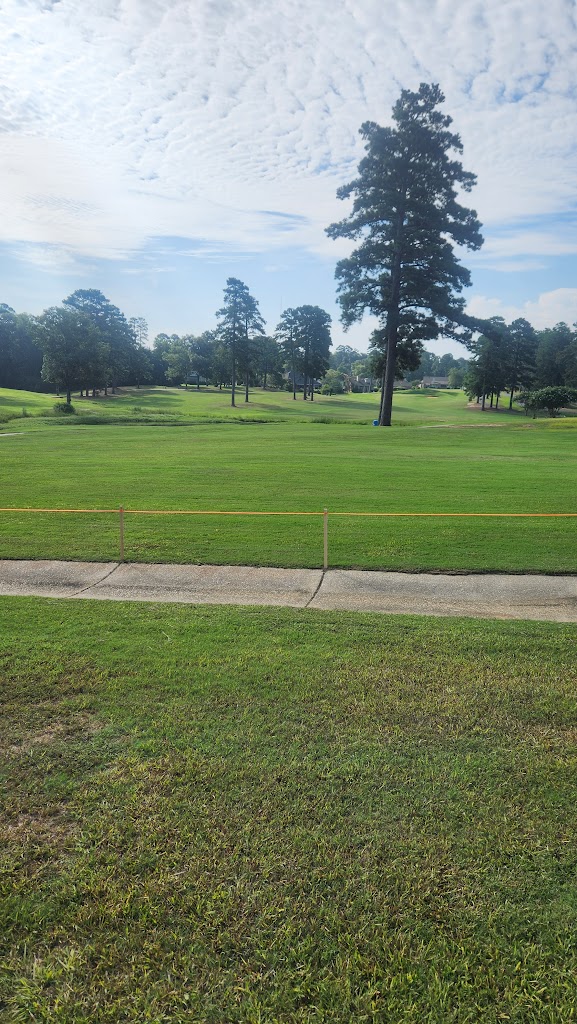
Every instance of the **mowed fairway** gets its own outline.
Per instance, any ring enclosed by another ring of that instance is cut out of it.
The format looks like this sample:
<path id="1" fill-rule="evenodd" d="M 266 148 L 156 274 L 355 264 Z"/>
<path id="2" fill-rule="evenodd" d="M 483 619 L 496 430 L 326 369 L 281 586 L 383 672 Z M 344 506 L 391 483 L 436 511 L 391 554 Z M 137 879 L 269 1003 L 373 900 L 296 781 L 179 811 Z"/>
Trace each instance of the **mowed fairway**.
<path id="1" fill-rule="evenodd" d="M 577 798 L 575 628 L 553 624 L 421 619 L 272 609 L 241 609 L 0 599 L 3 715 L 0 729 L 2 872 L 0 1000 L 3 1020 L 66 1024 L 92 1022 L 282 1024 L 509 1021 L 556 1024 L 573 1019 L 577 970 L 576 802 Z"/>
<path id="2" fill-rule="evenodd" d="M 230 389 L 205 388 L 133 387 L 120 389 L 119 393 L 81 399 L 76 395 L 72 396 L 76 422 L 96 423 L 100 420 L 104 422 L 161 423 L 174 422 L 223 421 L 261 422 L 290 420 L 370 423 L 378 413 L 379 395 L 374 393 L 331 396 L 315 394 L 314 401 L 304 402 L 301 393 L 294 401 L 291 392 L 254 389 L 250 391 L 249 403 L 244 403 L 244 389 L 237 390 L 236 407 L 231 407 Z M 419 390 L 395 393 L 395 423 L 483 421 L 483 414 L 466 408 L 464 393 L 453 391 Z M 23 426 L 35 429 L 35 417 L 51 415 L 57 396 L 0 389 L 0 423 L 21 415 L 24 409 L 28 419 Z M 22 423 L 18 422 L 16 429 L 22 429 Z"/>
<path id="3" fill-rule="evenodd" d="M 103 424 L 30 418 L 7 424 L 23 433 L 0 438 L 1 506 L 11 508 L 125 509 L 284 512 L 423 512 L 577 512 L 577 437 L 571 420 L 533 422 L 520 415 L 484 414 L 466 408 L 463 394 L 400 394 L 397 425 L 387 430 L 356 422 L 303 422 L 282 418 L 283 410 L 306 405 L 284 394 L 265 396 L 280 418 L 269 422 L 214 422 L 191 418 L 178 427 L 172 422 Z M 329 565 L 380 569 L 577 572 L 577 519 L 424 518 L 372 519 L 332 515 L 329 522 Z M 299 566 L 322 565 L 322 517 L 142 516 L 126 514 L 125 552 L 127 560 Z M 115 559 L 118 555 L 118 521 L 115 515 L 67 516 L 1 513 L 0 558 L 40 558 Z M 164 390 L 153 392 L 150 401 L 174 401 L 198 412 L 201 402 L 226 402 L 226 395 Z M 358 405 L 374 408 L 374 395 L 326 399 L 316 412 L 345 409 L 358 415 Z M 113 400 L 129 421 L 135 392 Z M 425 422 L 420 410 L 436 409 L 437 422 Z"/>

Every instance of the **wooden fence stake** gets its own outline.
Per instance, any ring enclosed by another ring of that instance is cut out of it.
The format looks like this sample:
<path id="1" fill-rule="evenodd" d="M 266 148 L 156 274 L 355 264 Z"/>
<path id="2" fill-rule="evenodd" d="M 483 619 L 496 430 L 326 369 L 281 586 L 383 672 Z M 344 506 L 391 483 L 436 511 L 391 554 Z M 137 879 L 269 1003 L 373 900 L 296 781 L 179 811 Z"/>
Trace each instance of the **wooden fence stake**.
<path id="1" fill-rule="evenodd" d="M 323 511 L 323 522 L 324 544 L 324 560 L 323 567 L 326 572 L 328 565 L 328 510 L 326 507 Z"/>
<path id="2" fill-rule="evenodd" d="M 121 563 L 124 562 L 124 508 L 121 506 L 119 509 L 119 521 L 120 543 L 119 545 L 120 549 L 120 556 L 119 560 Z"/>

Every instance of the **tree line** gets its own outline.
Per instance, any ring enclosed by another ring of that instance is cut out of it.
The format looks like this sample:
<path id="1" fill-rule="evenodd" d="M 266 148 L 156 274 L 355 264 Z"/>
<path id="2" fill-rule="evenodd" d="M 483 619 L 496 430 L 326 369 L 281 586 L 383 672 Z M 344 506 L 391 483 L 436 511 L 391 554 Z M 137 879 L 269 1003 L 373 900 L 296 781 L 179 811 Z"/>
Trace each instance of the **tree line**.
<path id="1" fill-rule="evenodd" d="M 569 393 L 577 389 L 577 323 L 572 328 L 564 322 L 537 332 L 525 318 L 518 318 L 509 325 L 500 317 L 490 319 L 490 335 L 481 334 L 477 339 L 468 343 L 473 357 L 462 385 L 471 398 L 478 398 L 484 410 L 488 401 L 491 408 L 498 408 L 502 392 L 508 394 L 508 407 L 512 408 L 515 393 L 522 392 L 526 405 L 531 406 L 532 399 L 527 396 L 543 389 L 557 388 L 568 393 L 565 401 L 570 400 Z M 540 408 L 551 408 L 545 403 Z"/>
<path id="2" fill-rule="evenodd" d="M 331 316 L 318 306 L 305 305 L 285 310 L 273 336 L 267 335 L 257 301 L 243 282 L 230 277 L 225 286 L 223 306 L 216 312 L 216 328 L 198 335 L 158 334 L 148 348 L 148 328 L 144 318 L 128 318 L 97 289 L 78 290 L 37 317 L 17 313 L 7 305 L 0 305 L 0 386 L 25 390 L 45 390 L 53 387 L 65 392 L 68 404 L 73 390 L 79 390 L 81 396 L 114 389 L 120 385 L 209 383 L 231 388 L 231 404 L 236 405 L 239 383 L 243 388 L 245 402 L 249 401 L 249 386 L 285 387 L 287 374 L 295 399 L 298 391 L 306 401 L 313 398 L 316 385 L 329 367 Z"/>
<path id="3" fill-rule="evenodd" d="M 368 121 L 359 129 L 367 150 L 354 180 L 338 189 L 338 198 L 353 201 L 349 215 L 326 228 L 330 238 L 352 240 L 357 247 L 336 265 L 337 297 L 345 330 L 369 311 L 380 323 L 370 338 L 369 374 L 381 380 L 380 425 L 390 426 L 393 388 L 399 376 L 419 371 L 426 341 L 441 336 L 458 340 L 470 348 L 473 357 L 464 382 L 470 393 L 498 404 L 500 393 L 508 390 L 510 405 L 516 390 L 572 386 L 576 374 L 574 333 L 565 323 L 537 333 L 524 319 L 508 325 L 498 318 L 482 319 L 467 315 L 462 290 L 470 284 L 470 273 L 455 256 L 454 246 L 476 251 L 484 244 L 476 211 L 458 203 L 458 191 L 469 193 L 477 180 L 456 158 L 463 151 L 460 137 L 451 130 L 452 119 L 438 108 L 445 100 L 438 85 L 422 83 L 417 91 L 403 90 L 393 109 L 390 128 Z M 330 317 L 317 306 L 302 306 L 284 312 L 273 336 L 267 337 L 257 303 L 241 280 L 229 277 L 215 330 L 197 336 L 159 336 L 147 353 L 138 320 L 129 321 L 97 291 L 77 292 L 37 319 L 16 314 L 7 307 L 0 307 L 0 384 L 13 387 L 39 377 L 69 391 L 71 387 L 112 388 L 118 383 L 165 377 L 186 382 L 194 374 L 231 387 L 231 401 L 235 405 L 238 381 L 244 384 L 246 402 L 250 383 L 274 381 L 281 365 L 289 375 L 295 398 L 298 387 L 306 398 L 314 396 L 314 383 L 329 369 Z M 334 376 L 324 380 L 326 386 L 338 385 Z M 19 349 L 23 355 L 22 366 L 13 354 Z"/>

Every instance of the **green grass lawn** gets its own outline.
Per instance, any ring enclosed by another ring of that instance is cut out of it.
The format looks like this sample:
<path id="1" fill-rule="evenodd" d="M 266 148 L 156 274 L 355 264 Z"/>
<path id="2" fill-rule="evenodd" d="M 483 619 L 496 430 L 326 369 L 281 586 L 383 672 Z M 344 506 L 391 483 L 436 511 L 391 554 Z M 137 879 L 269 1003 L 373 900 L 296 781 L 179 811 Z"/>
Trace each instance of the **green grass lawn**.
<path id="1" fill-rule="evenodd" d="M 466 408 L 462 393 L 396 395 L 400 410 L 413 403 L 413 423 L 382 430 L 355 422 L 302 422 L 286 418 L 265 422 L 215 422 L 190 419 L 178 427 L 170 417 L 159 423 L 79 423 L 77 418 L 56 419 L 33 417 L 9 422 L 0 440 L 1 506 L 12 508 L 146 509 L 308 512 L 396 512 L 577 512 L 577 453 L 573 419 L 530 421 L 522 415 L 483 414 Z M 382 569 L 577 572 L 577 519 L 394 519 L 347 518 L 334 515 L 330 520 L 329 565 Z M 128 560 L 304 566 L 322 565 L 322 520 L 318 517 L 271 518 L 126 516 L 126 556 Z M 0 557 L 114 559 L 118 556 L 118 524 L 116 516 L 65 516 L 0 513 Z M 179 406 L 223 400 L 221 395 L 169 390 L 154 393 L 158 402 L 173 401 Z M 371 395 L 326 399 L 358 415 L 357 406 L 374 402 Z M 439 409 L 439 423 L 424 423 L 417 409 Z M 274 400 L 293 410 L 292 396 L 280 394 Z M 134 399 L 134 393 L 116 399 L 123 409 Z"/>
<path id="2" fill-rule="evenodd" d="M 245 404 L 243 391 L 239 390 L 235 409 L 230 406 L 230 389 L 143 387 L 120 389 L 117 394 L 83 399 L 73 396 L 73 405 L 76 412 L 74 423 L 122 422 L 163 424 L 173 422 L 185 423 L 204 421 L 303 421 L 356 422 L 369 425 L 378 414 L 379 394 L 331 396 L 315 395 L 314 402 L 304 402 L 301 394 L 294 401 L 291 392 L 251 390 L 249 403 Z M 512 415 L 505 410 L 493 413 L 467 408 L 467 400 L 462 391 L 430 390 L 394 393 L 394 415 L 397 426 L 419 422 L 426 423 L 484 422 L 496 420 L 503 425 L 523 415 L 516 410 Z M 24 409 L 28 421 L 18 422 L 18 429 L 35 429 L 44 425 L 36 419 L 52 418 L 56 396 L 0 389 L 0 423 L 12 418 L 21 418 Z M 59 417 L 60 422 L 67 421 L 68 417 Z"/>
<path id="3" fill-rule="evenodd" d="M 577 977 L 577 818 L 575 627 L 556 624 L 435 619 L 295 611 L 0 598 L 2 847 L 0 1019 L 50 1024 L 133 1021 L 142 1024 L 255 1024 L 515 1022 L 556 1023 L 573 1020 Z"/>

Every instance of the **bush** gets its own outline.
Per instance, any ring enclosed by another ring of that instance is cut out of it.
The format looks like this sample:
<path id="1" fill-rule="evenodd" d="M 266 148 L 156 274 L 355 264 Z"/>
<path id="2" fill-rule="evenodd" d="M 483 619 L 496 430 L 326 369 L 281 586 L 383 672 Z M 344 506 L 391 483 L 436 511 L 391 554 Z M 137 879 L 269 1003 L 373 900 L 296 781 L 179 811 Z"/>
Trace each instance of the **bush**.
<path id="1" fill-rule="evenodd" d="M 61 401 L 54 404 L 53 409 L 55 415 L 68 415 L 75 414 L 76 411 L 72 404 L 65 401 Z"/>
<path id="2" fill-rule="evenodd" d="M 518 397 L 518 401 L 524 405 L 526 413 L 532 410 L 534 419 L 539 410 L 545 409 L 552 418 L 556 416 L 560 409 L 577 400 L 577 393 L 576 389 L 554 386 L 549 386 L 539 389 L 522 392 Z"/>

